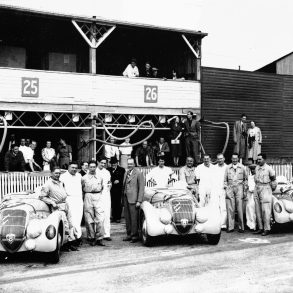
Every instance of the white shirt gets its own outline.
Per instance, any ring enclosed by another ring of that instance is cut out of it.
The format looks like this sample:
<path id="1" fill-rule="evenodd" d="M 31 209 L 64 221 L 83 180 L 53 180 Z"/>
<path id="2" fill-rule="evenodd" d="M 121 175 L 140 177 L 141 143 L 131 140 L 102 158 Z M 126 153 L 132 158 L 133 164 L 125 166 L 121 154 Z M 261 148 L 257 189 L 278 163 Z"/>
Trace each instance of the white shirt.
<path id="1" fill-rule="evenodd" d="M 176 180 L 177 178 L 176 173 L 175 175 L 171 168 L 165 166 L 161 168 L 161 167 L 158 166 L 154 168 L 146 175 L 146 181 L 153 180 L 156 182 L 156 187 L 168 187 L 168 182 L 171 178 Z"/>
<path id="2" fill-rule="evenodd" d="M 42 156 L 43 160 L 48 160 L 48 161 L 52 159 L 55 155 L 55 150 L 52 148 L 46 148 L 48 147 L 42 149 Z"/>
<path id="3" fill-rule="evenodd" d="M 101 193 L 105 193 L 105 192 L 110 190 L 111 184 L 111 175 L 109 171 L 104 168 L 102 169 L 97 168 L 96 171 L 96 175 L 102 177 L 103 181 L 103 192 Z"/>
<path id="4" fill-rule="evenodd" d="M 28 163 L 28 162 L 33 160 L 34 153 L 34 149 L 33 151 L 30 147 L 24 146 L 20 146 L 19 149 L 23 154 L 25 162 Z"/>
<path id="5" fill-rule="evenodd" d="M 119 150 L 121 153 L 121 155 L 131 155 L 133 149 L 131 145 L 130 147 L 120 147 Z M 130 143 L 123 142 L 121 145 L 130 145 Z"/>
<path id="6" fill-rule="evenodd" d="M 219 166 L 218 164 L 214 166 L 214 171 L 213 169 L 214 174 L 213 179 L 213 188 L 222 189 L 224 188 L 224 179 L 225 171 L 227 166 L 224 162 L 223 166 Z"/>
<path id="7" fill-rule="evenodd" d="M 213 183 L 214 169 L 215 167 L 211 163 L 209 167 L 206 167 L 203 163 L 199 165 L 198 165 L 196 169 L 196 178 L 201 180 L 199 182 L 199 187 L 202 186 L 208 187 L 211 188 Z"/>
<path id="8" fill-rule="evenodd" d="M 124 76 L 131 78 L 139 77 L 139 71 L 137 66 L 133 67 L 132 67 L 130 63 L 126 68 L 123 73 L 123 77 Z"/>
<path id="9" fill-rule="evenodd" d="M 72 175 L 67 171 L 60 176 L 60 181 L 62 181 L 64 183 L 66 192 L 69 197 L 73 197 L 82 199 L 82 188 L 81 179 L 82 177 L 80 173 L 76 173 L 75 175 Z"/>
<path id="10" fill-rule="evenodd" d="M 118 147 L 109 145 L 105 145 L 105 156 L 108 160 L 109 159 L 115 156 L 116 156 L 117 160 L 119 160 L 119 151 Z"/>

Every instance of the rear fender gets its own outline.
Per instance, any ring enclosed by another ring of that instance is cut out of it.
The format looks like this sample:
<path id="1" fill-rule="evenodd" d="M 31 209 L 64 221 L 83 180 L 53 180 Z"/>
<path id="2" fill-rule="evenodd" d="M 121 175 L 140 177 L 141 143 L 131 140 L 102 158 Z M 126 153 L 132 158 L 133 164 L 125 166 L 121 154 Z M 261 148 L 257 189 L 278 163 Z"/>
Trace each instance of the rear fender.
<path id="1" fill-rule="evenodd" d="M 273 198 L 273 212 L 275 221 L 280 224 L 289 222 L 293 220 L 293 214 L 291 214 L 287 212 L 283 201 L 282 200 L 278 200 L 274 195 Z M 279 211 L 281 212 L 278 212 Z"/>

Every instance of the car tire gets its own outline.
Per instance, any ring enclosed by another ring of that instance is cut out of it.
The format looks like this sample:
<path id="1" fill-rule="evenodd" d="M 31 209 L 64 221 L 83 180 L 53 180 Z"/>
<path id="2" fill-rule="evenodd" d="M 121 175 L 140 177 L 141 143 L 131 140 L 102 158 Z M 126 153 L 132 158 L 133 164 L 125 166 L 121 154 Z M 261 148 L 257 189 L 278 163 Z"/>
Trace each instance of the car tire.
<path id="1" fill-rule="evenodd" d="M 0 263 L 3 263 L 5 260 L 7 256 L 7 253 L 3 252 L 0 252 Z"/>
<path id="2" fill-rule="evenodd" d="M 147 229 L 145 216 L 143 211 L 141 209 L 140 212 L 140 237 L 143 244 L 144 245 L 149 247 L 153 245 L 154 243 L 154 237 L 148 235 Z"/>
<path id="3" fill-rule="evenodd" d="M 219 234 L 205 234 L 207 235 L 207 239 L 209 243 L 209 244 L 213 245 L 217 245 L 219 243 L 221 235 L 221 231 Z"/>
<path id="4" fill-rule="evenodd" d="M 51 263 L 55 264 L 59 262 L 60 258 L 62 241 L 62 237 L 60 229 L 58 229 L 58 231 L 56 239 L 56 249 L 54 251 L 47 254 L 47 259 L 49 263 Z"/>

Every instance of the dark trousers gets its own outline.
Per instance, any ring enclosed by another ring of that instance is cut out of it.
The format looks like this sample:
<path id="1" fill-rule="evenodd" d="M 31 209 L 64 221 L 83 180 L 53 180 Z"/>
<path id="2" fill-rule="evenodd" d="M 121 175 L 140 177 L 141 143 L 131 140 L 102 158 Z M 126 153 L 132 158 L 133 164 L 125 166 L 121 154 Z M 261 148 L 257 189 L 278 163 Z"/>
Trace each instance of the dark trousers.
<path id="1" fill-rule="evenodd" d="M 122 209 L 121 196 L 121 190 L 113 190 L 113 188 L 112 187 L 111 194 L 111 200 L 112 214 L 112 218 L 115 222 L 115 220 L 120 220 L 121 218 Z"/>
<path id="2" fill-rule="evenodd" d="M 128 236 L 129 236 L 133 238 L 137 238 L 138 236 L 138 210 L 135 203 L 129 203 L 126 196 L 124 194 L 124 213 L 126 224 L 127 237 Z"/>
<path id="3" fill-rule="evenodd" d="M 200 162 L 199 161 L 199 143 L 198 139 L 194 138 L 190 136 L 186 136 L 188 137 L 185 137 L 186 157 L 190 156 L 194 158 L 196 163 Z"/>

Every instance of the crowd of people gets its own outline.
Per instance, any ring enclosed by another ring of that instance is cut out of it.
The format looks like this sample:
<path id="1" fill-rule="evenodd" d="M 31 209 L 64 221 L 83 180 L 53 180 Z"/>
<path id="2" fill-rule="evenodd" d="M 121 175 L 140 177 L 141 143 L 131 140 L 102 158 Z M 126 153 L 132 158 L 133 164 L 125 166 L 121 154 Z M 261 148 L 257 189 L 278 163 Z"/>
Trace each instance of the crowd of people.
<path id="1" fill-rule="evenodd" d="M 123 206 L 126 226 L 126 236 L 123 241 L 137 242 L 139 238 L 138 229 L 139 208 L 143 200 L 145 186 L 148 182 L 157 187 L 171 187 L 173 181 L 181 181 L 192 194 L 200 207 L 211 205 L 216 206 L 221 212 L 221 228 L 229 233 L 235 230 L 235 216 L 237 211 L 237 224 L 239 233 L 244 233 L 247 228 L 253 233 L 265 236 L 271 232 L 272 192 L 276 186 L 276 180 L 274 171 L 266 162 L 266 154 L 257 154 L 257 166 L 253 162 L 253 158 L 249 159 L 246 167 L 239 162 L 239 155 L 235 152 L 231 158 L 232 163 L 226 166 L 224 154 L 219 153 L 217 157 L 217 163 L 212 165 L 211 158 L 208 154 L 204 154 L 203 163 L 195 166 L 195 159 L 189 155 L 186 159 L 186 164 L 179 171 L 178 175 L 169 167 L 165 166 L 165 156 L 158 157 L 158 165 L 148 172 L 145 179 L 140 169 L 135 167 L 135 160 L 127 157 L 127 168 L 120 167 L 117 159 L 114 155 L 109 162 L 105 156 L 101 157 L 96 161 L 84 162 L 80 171 L 78 173 L 78 164 L 73 161 L 69 163 L 68 170 L 62 174 L 61 168 L 56 166 L 52 170 L 50 178 L 41 189 L 40 199 L 51 205 L 53 209 L 57 209 L 64 212 L 67 218 L 68 249 L 78 250 L 78 246 L 82 243 L 81 222 L 84 215 L 88 243 L 93 246 L 105 246 L 105 241 L 111 241 L 111 222 L 120 223 Z"/>

